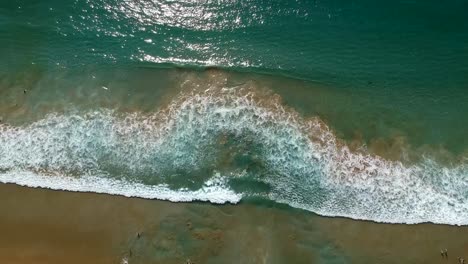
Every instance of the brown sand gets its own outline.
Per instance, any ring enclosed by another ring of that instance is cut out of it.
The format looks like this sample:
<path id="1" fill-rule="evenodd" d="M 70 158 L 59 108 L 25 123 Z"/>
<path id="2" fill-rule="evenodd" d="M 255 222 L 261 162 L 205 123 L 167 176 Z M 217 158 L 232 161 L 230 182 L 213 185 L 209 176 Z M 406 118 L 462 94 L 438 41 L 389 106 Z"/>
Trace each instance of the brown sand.
<path id="1" fill-rule="evenodd" d="M 148 201 L 114 196 L 110 196 L 87 193 L 76 193 L 27 188 L 14 185 L 8 185 L 0 184 L 0 210 L 2 214 L 0 221 L 0 263 L 119 263 L 122 253 L 126 252 L 129 241 L 140 230 L 151 221 L 158 222 L 166 215 L 181 209 L 183 205 L 177 205 L 155 201 Z"/>
<path id="2" fill-rule="evenodd" d="M 129 263 L 186 263 L 187 259 L 195 263 L 457 263 L 457 256 L 468 258 L 468 227 L 459 227 L 427 224 L 415 225 L 390 225 L 336 218 L 320 217 L 308 212 L 294 209 L 244 204 L 219 206 L 197 203 L 186 204 L 86 193 L 76 193 L 36 189 L 0 184 L 0 263 L 121 263 L 123 258 L 127 258 Z M 442 259 L 439 253 L 440 248 L 448 248 L 449 260 Z"/>

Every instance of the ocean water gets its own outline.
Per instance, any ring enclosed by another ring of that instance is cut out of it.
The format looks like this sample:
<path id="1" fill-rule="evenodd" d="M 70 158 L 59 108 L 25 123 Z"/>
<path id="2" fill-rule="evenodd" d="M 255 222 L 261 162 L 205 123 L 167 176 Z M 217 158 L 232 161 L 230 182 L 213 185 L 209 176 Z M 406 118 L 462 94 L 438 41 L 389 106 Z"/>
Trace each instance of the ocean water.
<path id="1" fill-rule="evenodd" d="M 33 187 L 104 193 L 174 201 L 206 201 L 214 203 L 263 202 L 282 203 L 323 215 L 395 223 L 430 222 L 457 225 L 468 225 L 468 34 L 468 5 L 466 1 L 299 1 L 276 3 L 265 1 L 160 1 L 66 0 L 62 1 L 10 1 L 0 4 L 0 181 Z"/>

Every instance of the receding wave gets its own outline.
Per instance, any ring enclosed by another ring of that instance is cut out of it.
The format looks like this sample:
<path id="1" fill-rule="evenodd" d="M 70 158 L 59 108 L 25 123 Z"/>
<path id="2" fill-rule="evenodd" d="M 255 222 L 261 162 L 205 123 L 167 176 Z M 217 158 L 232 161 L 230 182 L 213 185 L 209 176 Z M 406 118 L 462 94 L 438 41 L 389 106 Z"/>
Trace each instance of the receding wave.
<path id="1" fill-rule="evenodd" d="M 184 83 L 188 88 L 156 113 L 123 112 L 107 109 L 50 114 L 42 119 L 23 126 L 0 125 L 0 181 L 35 187 L 104 193 L 179 201 L 201 200 L 217 203 L 235 203 L 244 197 L 258 196 L 328 216 L 339 216 L 393 223 L 410 223 L 429 222 L 460 225 L 468 225 L 468 166 L 465 160 L 450 166 L 440 164 L 429 158 L 411 165 L 389 160 L 361 151 L 353 151 L 333 133 L 324 122 L 317 118 L 306 119 L 282 104 L 280 96 L 255 88 L 251 82 L 231 87 L 220 81 L 202 85 L 198 83 Z"/>

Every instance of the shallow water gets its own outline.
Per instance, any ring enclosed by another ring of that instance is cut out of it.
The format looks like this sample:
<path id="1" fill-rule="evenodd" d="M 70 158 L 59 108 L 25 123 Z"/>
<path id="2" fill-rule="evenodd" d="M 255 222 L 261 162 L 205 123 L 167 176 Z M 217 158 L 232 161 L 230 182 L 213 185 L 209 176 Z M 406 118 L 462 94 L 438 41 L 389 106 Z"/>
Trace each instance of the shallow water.
<path id="1" fill-rule="evenodd" d="M 34 80 L 34 76 L 65 68 L 74 71 L 89 71 L 88 66 L 99 72 L 106 67 L 115 67 L 119 70 L 126 66 L 132 70 L 136 67 L 187 67 L 216 66 L 244 72 L 261 72 L 273 75 L 283 75 L 315 81 L 326 89 L 339 90 L 340 100 L 334 91 L 328 96 L 314 98 L 301 96 L 300 88 L 284 94 L 294 102 L 299 101 L 305 113 L 318 114 L 327 119 L 349 139 L 359 132 L 366 138 L 384 137 L 402 132 L 414 144 L 420 146 L 427 144 L 439 145 L 458 153 L 463 153 L 468 145 L 466 137 L 466 125 L 468 77 L 468 51 L 465 44 L 468 39 L 468 22 L 465 12 L 468 8 L 465 2 L 456 0 L 444 4 L 437 1 L 387 1 L 377 4 L 372 1 L 351 2 L 347 1 L 299 1 L 277 4 L 257 0 L 243 1 L 205 1 L 198 3 L 163 1 L 121 1 L 107 0 L 93 1 L 81 0 L 50 1 L 6 2 L 0 6 L 0 50 L 2 77 L 15 80 L 18 75 Z"/>
<path id="2" fill-rule="evenodd" d="M 0 176 L 0 182 L 27 186 L 83 192 L 92 192 L 182 202 L 232 203 L 222 208 L 236 208 L 245 202 L 251 213 L 262 216 L 265 204 L 275 207 L 285 205 L 322 215 L 390 223 L 435 223 L 453 225 L 468 225 L 468 49 L 467 6 L 465 1 L 395 1 L 391 2 L 299 1 L 276 4 L 257 0 L 241 1 L 205 1 L 194 3 L 179 1 L 48 0 L 0 3 Z M 327 262 L 347 262 L 354 253 L 341 254 L 332 247 L 325 246 L 305 259 L 319 259 L 325 253 Z M 293 223 L 297 211 L 288 209 L 280 214 Z M 257 233 L 268 245 L 269 228 Z M 357 257 L 363 264 L 372 252 L 366 251 Z M 282 263 L 288 252 L 280 252 L 275 257 Z M 327 222 L 330 218 L 314 218 L 314 224 Z M 306 238 L 302 250 L 315 246 Z M 343 239 L 338 243 L 352 249 L 349 240 Z M 218 240 L 220 233 L 210 231 L 208 235 Z M 263 246 L 253 257 L 265 256 Z M 392 263 L 394 255 L 390 253 L 385 262 Z M 420 230 L 400 226 L 401 230 Z M 235 250 L 223 254 L 235 256 Z"/>
<path id="3" fill-rule="evenodd" d="M 183 263 L 188 259 L 195 263 L 398 263 L 455 263 L 458 256 L 466 256 L 468 252 L 468 241 L 466 237 L 466 227 L 427 224 L 409 225 L 382 224 L 338 218 L 319 217 L 309 212 L 271 204 L 214 205 L 195 203 L 173 203 L 88 193 L 61 192 L 20 187 L 12 185 L 0 185 L 1 211 L 9 213 L 0 219 L 0 260 L 9 263 L 121 263 L 126 260 L 130 263 Z M 439 250 L 447 247 L 449 256 L 447 260 L 440 257 Z"/>
<path id="4" fill-rule="evenodd" d="M 303 95 L 332 98 L 333 90 L 309 83 L 278 78 L 273 85 L 270 77 L 225 72 L 213 69 L 205 71 L 142 69 L 94 71 L 81 73 L 64 71 L 55 72 L 51 75 L 41 75 L 23 92 L 13 85 L 5 88 L 4 117 L 0 139 L 2 182 L 75 191 L 87 191 L 180 201 L 202 200 L 217 203 L 238 203 L 242 198 L 257 197 L 282 203 L 328 216 L 344 216 L 360 219 L 397 223 L 429 222 L 452 224 L 467 224 L 467 165 L 464 156 L 439 146 L 429 144 L 424 147 L 411 145 L 404 133 L 385 137 L 347 140 L 318 114 L 307 114 L 296 109 L 301 107 L 301 100 L 282 100 L 282 94 L 291 94 L 291 90 L 283 87 L 302 89 Z M 335 101 L 341 100 L 343 95 L 336 91 Z"/>

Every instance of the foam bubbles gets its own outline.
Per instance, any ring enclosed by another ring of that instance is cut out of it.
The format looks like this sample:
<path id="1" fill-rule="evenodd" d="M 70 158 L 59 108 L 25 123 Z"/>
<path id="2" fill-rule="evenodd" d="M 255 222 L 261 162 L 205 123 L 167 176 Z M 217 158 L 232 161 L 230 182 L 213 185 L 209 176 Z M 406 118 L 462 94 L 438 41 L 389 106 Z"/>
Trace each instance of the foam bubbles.
<path id="1" fill-rule="evenodd" d="M 407 165 L 362 152 L 352 152 L 319 118 L 305 119 L 292 110 L 282 106 L 278 97 L 271 94 L 262 94 L 248 83 L 234 89 L 228 89 L 214 81 L 204 90 L 189 88 L 190 92 L 175 98 L 168 107 L 152 114 L 134 113 L 120 113 L 103 109 L 93 112 L 50 115 L 44 119 L 23 127 L 1 127 L 0 140 L 0 181 L 35 187 L 105 193 L 180 201 L 202 200 L 216 203 L 237 202 L 243 197 L 257 195 L 328 216 L 339 216 L 393 223 L 409 223 L 430 222 L 461 225 L 468 225 L 468 167 L 465 162 L 448 167 L 443 166 L 430 159 L 418 164 Z M 235 179 L 246 179 L 269 186 L 267 190 L 233 189 L 230 182 Z"/>
<path id="2" fill-rule="evenodd" d="M 85 176 L 77 178 L 56 175 L 52 176 L 42 175 L 28 171 L 12 171 L 0 174 L 0 182 L 5 183 L 13 183 L 18 185 L 39 188 L 45 188 L 55 190 L 63 190 L 79 192 L 87 192 L 111 194 L 129 197 L 137 197 L 149 199 L 161 199 L 176 202 L 204 201 L 219 204 L 228 203 L 236 203 L 240 201 L 241 195 L 237 194 L 230 190 L 225 186 L 225 179 L 217 175 L 212 178 L 198 190 L 189 190 L 185 188 L 174 190 L 163 184 L 155 186 L 151 186 L 139 183 L 122 180 L 111 179 L 103 175 L 99 176 Z"/>

